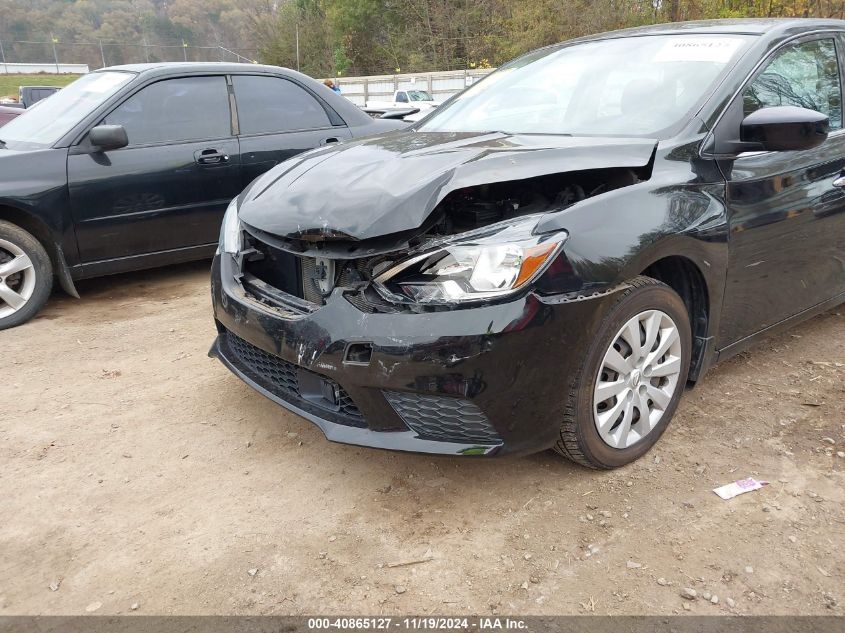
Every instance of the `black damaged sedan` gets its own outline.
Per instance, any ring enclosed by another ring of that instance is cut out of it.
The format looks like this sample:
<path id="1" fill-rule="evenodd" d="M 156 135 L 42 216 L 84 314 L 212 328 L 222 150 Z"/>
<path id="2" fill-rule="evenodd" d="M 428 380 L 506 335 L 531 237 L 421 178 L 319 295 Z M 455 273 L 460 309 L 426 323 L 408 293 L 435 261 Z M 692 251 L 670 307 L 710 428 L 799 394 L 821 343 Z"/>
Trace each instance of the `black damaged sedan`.
<path id="1" fill-rule="evenodd" d="M 214 312 L 219 334 L 211 352 L 257 391 L 319 425 L 329 440 L 390 449 L 460 455 L 522 454 L 552 448 L 583 465 L 612 469 L 642 456 L 666 429 L 687 384 L 700 380 L 709 366 L 746 348 L 762 335 L 798 322 L 845 300 L 845 141 L 842 129 L 843 21 L 806 20 L 685 23 L 603 34 L 539 50 L 508 64 L 451 100 L 410 129 L 302 154 L 258 178 L 228 209 L 212 274 Z"/>

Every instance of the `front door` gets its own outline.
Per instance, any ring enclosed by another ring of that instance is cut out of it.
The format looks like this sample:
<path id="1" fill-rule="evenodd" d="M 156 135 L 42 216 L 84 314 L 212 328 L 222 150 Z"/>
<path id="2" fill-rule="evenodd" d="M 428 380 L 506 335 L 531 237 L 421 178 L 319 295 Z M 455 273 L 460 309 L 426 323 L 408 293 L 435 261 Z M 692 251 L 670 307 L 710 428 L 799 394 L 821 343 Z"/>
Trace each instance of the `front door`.
<path id="1" fill-rule="evenodd" d="M 68 160 L 68 177 L 71 205 L 82 264 L 171 251 L 172 259 L 178 259 L 178 252 L 216 243 L 221 219 L 227 204 L 241 192 L 240 165 L 238 143 L 232 132 L 228 90 L 225 76 L 198 76 L 163 80 L 146 86 L 128 98 L 105 118 L 102 123 L 124 125 L 129 141 L 128 147 L 107 152 L 71 154 Z"/>
<path id="2" fill-rule="evenodd" d="M 815 149 L 796 152 L 764 152 L 742 155 L 726 170 L 729 217 L 729 262 L 719 345 L 723 347 L 829 299 L 845 290 L 845 190 L 834 185 L 845 168 L 845 134 L 842 129 L 842 96 L 836 39 L 830 36 L 785 45 L 749 84 L 742 95 L 745 115 L 764 107 L 791 105 L 820 111 L 830 118 L 831 133 L 827 141 Z"/>

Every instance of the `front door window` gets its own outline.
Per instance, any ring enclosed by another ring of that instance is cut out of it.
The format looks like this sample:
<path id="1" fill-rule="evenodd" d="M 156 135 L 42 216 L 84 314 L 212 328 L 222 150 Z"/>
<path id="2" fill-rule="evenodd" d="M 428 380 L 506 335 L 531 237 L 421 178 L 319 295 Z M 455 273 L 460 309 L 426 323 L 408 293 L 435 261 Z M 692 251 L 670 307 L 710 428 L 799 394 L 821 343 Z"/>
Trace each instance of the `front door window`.
<path id="1" fill-rule="evenodd" d="M 780 106 L 796 106 L 821 112 L 829 117 L 831 130 L 841 129 L 842 125 L 842 101 L 836 47 L 833 39 L 820 39 L 787 46 L 771 61 L 762 73 L 747 87 L 743 96 L 744 112 L 745 116 L 761 108 Z"/>

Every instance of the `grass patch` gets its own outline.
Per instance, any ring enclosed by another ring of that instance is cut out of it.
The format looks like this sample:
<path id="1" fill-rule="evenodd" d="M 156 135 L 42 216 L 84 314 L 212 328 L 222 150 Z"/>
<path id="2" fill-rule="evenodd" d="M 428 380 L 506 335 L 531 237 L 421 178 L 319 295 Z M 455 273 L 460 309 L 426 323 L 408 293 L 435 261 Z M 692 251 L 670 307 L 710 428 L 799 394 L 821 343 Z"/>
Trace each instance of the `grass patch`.
<path id="1" fill-rule="evenodd" d="M 60 86 L 64 86 L 77 79 L 79 75 L 61 74 L 41 74 L 0 74 L 0 97 L 7 96 L 13 96 L 17 97 L 20 86 L 35 86 L 39 85 Z"/>

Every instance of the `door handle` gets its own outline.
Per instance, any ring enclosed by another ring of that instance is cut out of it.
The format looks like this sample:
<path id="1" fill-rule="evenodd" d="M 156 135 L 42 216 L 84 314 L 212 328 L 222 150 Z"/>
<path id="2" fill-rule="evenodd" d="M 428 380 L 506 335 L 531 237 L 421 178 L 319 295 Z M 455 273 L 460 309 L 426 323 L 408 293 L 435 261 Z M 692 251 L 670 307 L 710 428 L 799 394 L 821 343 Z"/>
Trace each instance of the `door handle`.
<path id="1" fill-rule="evenodd" d="M 331 144 L 336 144 L 340 142 L 340 139 L 336 137 L 329 137 L 331 138 L 324 139 L 322 143 L 322 144 L 326 145 Z"/>
<path id="2" fill-rule="evenodd" d="M 196 161 L 198 164 L 211 165 L 228 162 L 229 158 L 227 154 L 220 152 L 216 149 L 207 149 L 199 152 L 195 155 Z"/>
<path id="3" fill-rule="evenodd" d="M 838 176 L 832 183 L 833 188 L 834 187 L 841 188 L 845 188 L 845 174 Z"/>

